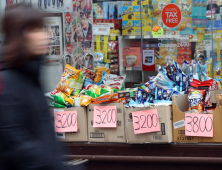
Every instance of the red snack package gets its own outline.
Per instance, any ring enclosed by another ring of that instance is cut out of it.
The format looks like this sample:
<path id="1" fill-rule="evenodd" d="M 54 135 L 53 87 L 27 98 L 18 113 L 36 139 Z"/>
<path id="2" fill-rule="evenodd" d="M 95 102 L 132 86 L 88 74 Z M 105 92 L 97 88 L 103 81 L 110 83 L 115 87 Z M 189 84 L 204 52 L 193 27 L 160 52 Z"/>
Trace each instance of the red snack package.
<path id="1" fill-rule="evenodd" d="M 189 110 L 190 111 L 192 111 L 194 113 L 199 113 L 203 111 L 204 111 L 205 102 L 206 90 L 202 89 L 198 89 L 190 88 L 188 86 L 188 99 L 190 103 Z"/>
<path id="2" fill-rule="evenodd" d="M 118 41 L 109 41 L 108 44 L 108 52 L 111 53 L 118 53 Z"/>

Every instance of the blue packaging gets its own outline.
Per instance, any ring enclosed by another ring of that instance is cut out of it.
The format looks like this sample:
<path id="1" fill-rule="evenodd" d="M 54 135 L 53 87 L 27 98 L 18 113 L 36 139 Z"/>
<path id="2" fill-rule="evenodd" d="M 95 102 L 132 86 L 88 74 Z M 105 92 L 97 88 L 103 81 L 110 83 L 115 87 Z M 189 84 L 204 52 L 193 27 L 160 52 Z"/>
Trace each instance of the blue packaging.
<path id="1" fill-rule="evenodd" d="M 103 19 L 109 19 L 109 2 L 103 2 Z"/>
<path id="2" fill-rule="evenodd" d="M 171 89 L 163 89 L 162 95 L 162 99 L 165 100 L 172 100 L 173 91 L 175 90 Z"/>
<path id="3" fill-rule="evenodd" d="M 117 2 L 109 2 L 109 19 L 117 19 L 117 16 L 115 16 L 115 10 L 117 10 Z M 116 9 L 115 8 L 116 8 Z M 117 12 L 117 11 L 116 11 Z M 117 13 L 116 13 L 117 14 Z"/>
<path id="4" fill-rule="evenodd" d="M 162 95 L 163 89 L 156 87 L 155 90 L 155 100 L 162 100 Z"/>
<path id="5" fill-rule="evenodd" d="M 117 1 L 117 19 L 122 19 L 122 2 L 121 1 Z"/>
<path id="6" fill-rule="evenodd" d="M 151 103 L 155 102 L 154 101 L 154 96 L 150 94 L 147 99 L 146 102 Z"/>
<path id="7" fill-rule="evenodd" d="M 143 90 L 139 88 L 138 87 L 136 98 L 136 102 L 139 103 L 140 103 L 141 99 L 143 95 Z"/>
<path id="8" fill-rule="evenodd" d="M 145 92 L 144 91 L 141 99 L 140 104 L 144 104 L 146 101 L 148 95 L 149 94 Z"/>

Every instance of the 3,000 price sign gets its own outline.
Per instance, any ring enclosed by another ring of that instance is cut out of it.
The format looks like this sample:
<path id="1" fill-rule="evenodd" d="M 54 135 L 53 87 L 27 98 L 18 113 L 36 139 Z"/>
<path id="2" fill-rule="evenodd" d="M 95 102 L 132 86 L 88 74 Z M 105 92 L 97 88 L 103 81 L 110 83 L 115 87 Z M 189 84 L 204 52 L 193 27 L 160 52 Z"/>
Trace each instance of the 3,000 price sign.
<path id="1" fill-rule="evenodd" d="M 77 122 L 77 111 L 62 111 L 60 112 L 55 112 L 55 132 L 76 132 L 78 131 Z"/>
<path id="2" fill-rule="evenodd" d="M 185 135 L 188 136 L 192 136 L 209 137 L 213 137 L 213 114 L 196 114 L 186 113 L 185 116 Z"/>
<path id="3" fill-rule="evenodd" d="M 132 112 L 133 121 L 134 133 L 137 134 L 153 132 L 160 131 L 159 121 L 157 109 L 153 109 L 153 110 L 140 111 L 136 112 Z"/>
<path id="4" fill-rule="evenodd" d="M 116 128 L 117 126 L 117 111 L 116 106 L 94 106 L 93 125 L 93 127 L 97 127 L 112 128 Z"/>

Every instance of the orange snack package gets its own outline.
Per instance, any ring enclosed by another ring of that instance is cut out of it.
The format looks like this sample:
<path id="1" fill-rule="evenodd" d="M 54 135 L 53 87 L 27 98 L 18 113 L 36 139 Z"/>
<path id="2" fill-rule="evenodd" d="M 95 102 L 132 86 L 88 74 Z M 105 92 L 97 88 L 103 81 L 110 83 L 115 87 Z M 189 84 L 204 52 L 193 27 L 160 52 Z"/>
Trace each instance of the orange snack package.
<path id="1" fill-rule="evenodd" d="M 56 90 L 58 90 L 62 92 L 68 96 L 72 93 L 73 89 L 72 84 L 73 86 L 73 80 L 78 80 L 79 75 L 81 71 L 82 70 L 77 70 L 73 67 L 68 64 L 67 64 L 65 69 L 62 75 L 62 77 L 56 88 Z"/>

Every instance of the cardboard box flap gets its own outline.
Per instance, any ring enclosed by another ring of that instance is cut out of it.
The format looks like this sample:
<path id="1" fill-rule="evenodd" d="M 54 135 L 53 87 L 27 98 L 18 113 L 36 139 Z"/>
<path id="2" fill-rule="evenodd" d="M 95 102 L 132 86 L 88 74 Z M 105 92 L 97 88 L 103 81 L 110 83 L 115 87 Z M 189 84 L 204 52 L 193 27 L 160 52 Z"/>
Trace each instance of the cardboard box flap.
<path id="1" fill-rule="evenodd" d="M 210 91 L 211 97 L 211 102 L 213 103 L 217 103 L 217 98 L 216 97 L 219 93 L 219 95 L 222 94 L 222 90 L 212 90 Z"/>
<path id="2" fill-rule="evenodd" d="M 198 143 L 198 137 L 186 137 L 185 134 L 185 125 L 177 128 L 176 126 L 175 128 L 175 123 L 179 123 L 181 121 L 185 121 L 185 111 L 188 111 L 189 106 L 188 97 L 186 93 L 185 95 L 181 95 L 173 96 L 173 126 L 174 138 L 174 142 L 194 143 Z"/>
<path id="3" fill-rule="evenodd" d="M 222 130 L 221 132 L 222 126 L 222 95 L 217 95 L 219 99 L 218 102 L 218 104 L 215 110 L 212 114 L 213 114 L 213 138 L 209 138 L 205 137 L 201 138 L 200 136 L 199 141 L 200 142 L 205 142 L 209 143 L 218 142 L 222 142 Z"/>

